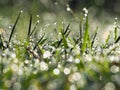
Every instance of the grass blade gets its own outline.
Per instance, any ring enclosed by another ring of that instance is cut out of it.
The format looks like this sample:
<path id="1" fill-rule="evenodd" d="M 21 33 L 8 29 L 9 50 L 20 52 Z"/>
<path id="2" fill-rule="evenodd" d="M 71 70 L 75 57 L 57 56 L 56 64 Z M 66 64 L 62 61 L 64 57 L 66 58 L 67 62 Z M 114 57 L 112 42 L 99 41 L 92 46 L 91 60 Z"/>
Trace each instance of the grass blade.
<path id="1" fill-rule="evenodd" d="M 62 41 L 62 40 L 61 38 L 58 42 L 57 47 L 56 45 L 57 49 L 60 45 Z"/>
<path id="2" fill-rule="evenodd" d="M 98 28 L 97 26 L 96 31 L 91 42 L 91 49 L 92 49 L 95 39 L 97 35 L 97 32 Z"/>
<path id="3" fill-rule="evenodd" d="M 115 43 L 118 43 L 119 39 L 120 41 L 120 36 L 116 39 Z"/>
<path id="4" fill-rule="evenodd" d="M 83 39 L 82 34 L 82 22 L 81 20 L 80 25 L 79 35 L 80 45 L 80 49 L 82 49 L 82 37 Z M 82 52 L 82 50 L 79 51 Z M 77 43 L 77 42 L 76 41 L 76 43 Z"/>
<path id="5" fill-rule="evenodd" d="M 62 34 L 62 38 L 63 44 L 65 48 L 68 48 L 68 46 L 66 38 L 63 32 Z"/>
<path id="6" fill-rule="evenodd" d="M 38 23 L 39 22 L 37 22 L 30 34 L 30 36 L 34 33 L 37 27 Z"/>
<path id="7" fill-rule="evenodd" d="M 66 29 L 65 28 L 64 35 L 65 35 L 69 29 L 70 25 L 69 23 Z"/>
<path id="8" fill-rule="evenodd" d="M 61 31 L 62 35 L 62 39 L 59 40 L 57 46 L 56 45 L 57 49 L 62 42 L 64 38 L 65 39 L 66 36 L 67 38 L 70 33 L 70 31 L 68 31 L 69 29 L 70 24 L 68 24 L 67 29 L 66 27 L 65 31 Z"/>
<path id="9" fill-rule="evenodd" d="M 10 35 L 8 43 L 10 42 L 14 32 L 16 26 L 20 17 L 21 13 L 22 12 L 20 12 L 15 22 Z"/>
<path id="10" fill-rule="evenodd" d="M 28 39 L 30 36 L 31 31 L 32 19 L 32 14 L 30 14 L 30 18 L 28 31 Z"/>
<path id="11" fill-rule="evenodd" d="M 34 51 L 36 49 L 38 45 L 43 39 L 45 35 L 44 33 L 42 36 L 36 44 L 33 49 Z"/>
<path id="12" fill-rule="evenodd" d="M 89 27 L 88 22 L 88 16 L 86 17 L 85 30 L 84 34 L 83 39 L 82 52 L 83 54 L 85 50 L 87 45 L 87 42 L 89 34 L 88 32 L 89 28 L 87 27 Z"/>
<path id="13" fill-rule="evenodd" d="M 1 34 L 0 35 L 0 48 L 1 50 L 4 46 L 3 47 L 3 42 Z"/>

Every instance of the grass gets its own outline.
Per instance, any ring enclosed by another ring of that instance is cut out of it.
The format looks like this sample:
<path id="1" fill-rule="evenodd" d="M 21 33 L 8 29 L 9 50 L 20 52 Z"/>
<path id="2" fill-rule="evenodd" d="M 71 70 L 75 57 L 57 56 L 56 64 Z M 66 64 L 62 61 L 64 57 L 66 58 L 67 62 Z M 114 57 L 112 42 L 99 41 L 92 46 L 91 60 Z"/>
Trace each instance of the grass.
<path id="1" fill-rule="evenodd" d="M 52 39 L 48 39 L 46 35 L 47 34 L 42 33 L 41 38 L 37 39 L 34 34 L 35 34 L 38 23 L 36 23 L 32 30 L 32 15 L 30 15 L 28 29 L 27 37 L 23 40 L 12 39 L 15 33 L 14 32 L 17 26 L 21 14 L 20 12 L 15 22 L 10 34 L 8 41 L 5 41 L 4 37 L 1 32 L 0 37 L 0 90 L 99 90 L 103 89 L 108 90 L 110 89 L 115 90 L 119 90 L 120 86 L 120 82 L 119 78 L 120 74 L 120 45 L 119 40 L 120 42 L 120 37 L 117 33 L 119 27 L 115 27 L 114 32 L 114 36 L 112 40 L 113 41 L 109 41 L 111 36 L 112 38 L 111 31 L 107 38 L 105 43 L 103 43 L 97 40 L 98 36 L 98 28 L 97 26 L 96 30 L 92 36 L 92 38 L 89 32 L 90 31 L 89 26 L 89 21 L 88 16 L 83 17 L 81 18 L 85 18 L 80 21 L 80 28 L 78 31 L 78 35 L 71 36 L 72 29 L 71 28 L 71 24 L 66 25 L 64 28 L 62 24 L 57 28 L 55 28 L 57 38 Z"/>

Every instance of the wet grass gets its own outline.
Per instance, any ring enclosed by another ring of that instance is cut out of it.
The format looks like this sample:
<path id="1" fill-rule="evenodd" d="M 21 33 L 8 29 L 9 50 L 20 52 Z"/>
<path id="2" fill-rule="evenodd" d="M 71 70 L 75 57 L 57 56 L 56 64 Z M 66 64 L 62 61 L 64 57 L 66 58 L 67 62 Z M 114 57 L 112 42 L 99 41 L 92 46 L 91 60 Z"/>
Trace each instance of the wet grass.
<path id="1" fill-rule="evenodd" d="M 35 34 L 38 23 L 38 21 L 35 25 L 32 30 L 32 19 L 33 21 L 32 15 L 30 15 L 26 38 L 22 40 L 18 40 L 13 37 L 15 33 L 14 32 L 17 26 L 21 13 L 20 13 L 15 21 L 7 42 L 1 32 L 0 37 L 0 89 L 7 90 L 63 90 L 99 90 L 103 89 L 108 90 L 112 88 L 112 90 L 119 90 L 120 86 L 120 79 L 119 81 L 120 75 L 120 45 L 119 40 L 120 42 L 120 36 L 118 35 L 118 31 L 119 29 L 116 23 L 116 28 L 112 31 L 114 36 L 112 40 L 110 40 L 112 36 L 110 32 L 104 43 L 100 41 L 99 40 L 97 34 L 98 36 L 98 28 L 97 26 L 96 30 L 91 37 L 89 26 L 90 25 L 88 17 L 85 12 L 85 16 L 82 16 L 82 21 L 80 21 L 80 27 L 77 34 L 72 36 L 70 35 L 73 30 L 72 28 L 71 30 L 71 24 L 66 24 L 64 25 L 61 23 L 58 28 L 55 28 L 56 33 L 54 33 L 52 37 L 56 34 L 57 38 L 51 39 L 47 38 L 50 36 L 46 36 L 46 33 L 40 33 L 41 36 L 37 39 L 34 34 Z"/>

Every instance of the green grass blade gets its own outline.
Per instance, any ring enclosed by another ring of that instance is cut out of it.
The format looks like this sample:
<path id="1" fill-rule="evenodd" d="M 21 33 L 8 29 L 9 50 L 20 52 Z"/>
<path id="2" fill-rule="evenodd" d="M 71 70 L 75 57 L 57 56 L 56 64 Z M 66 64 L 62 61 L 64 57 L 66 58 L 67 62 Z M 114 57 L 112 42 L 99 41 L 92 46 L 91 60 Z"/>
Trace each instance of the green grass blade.
<path id="1" fill-rule="evenodd" d="M 70 25 L 69 23 L 64 32 L 64 35 L 68 32 Z"/>
<path id="2" fill-rule="evenodd" d="M 106 42 L 106 45 L 110 39 L 111 31 L 110 32 L 105 42 Z"/>
<path id="3" fill-rule="evenodd" d="M 58 43 L 56 47 L 58 48 L 62 42 L 62 40 L 61 38 L 58 42 Z"/>
<path id="4" fill-rule="evenodd" d="M 65 48 L 68 48 L 68 46 L 66 38 L 64 34 L 65 33 L 62 33 L 62 37 L 63 43 Z"/>
<path id="5" fill-rule="evenodd" d="M 97 26 L 95 33 L 91 42 L 91 48 L 92 48 L 95 41 L 95 39 L 97 35 L 97 32 L 98 28 Z"/>
<path id="6" fill-rule="evenodd" d="M 86 17 L 85 30 L 84 34 L 83 39 L 82 52 L 83 54 L 85 50 L 87 45 L 88 36 L 89 32 L 88 33 L 89 28 L 88 21 L 88 16 Z"/>
<path id="7" fill-rule="evenodd" d="M 8 43 L 10 42 L 12 37 L 15 30 L 15 28 L 17 24 L 21 14 L 21 12 L 20 12 L 15 22 L 10 35 Z"/>
<path id="8" fill-rule="evenodd" d="M 0 48 L 1 50 L 4 46 L 3 47 L 3 42 L 1 34 L 0 35 Z"/>
<path id="9" fill-rule="evenodd" d="M 116 39 L 115 43 L 118 43 L 119 39 L 120 41 L 120 36 Z"/>
<path id="10" fill-rule="evenodd" d="M 63 41 L 66 47 L 68 45 L 65 44 L 66 42 L 65 38 L 68 37 L 69 33 L 70 35 L 70 31 L 68 31 L 70 26 L 70 25 L 69 23 L 65 30 L 61 30 L 62 37 L 63 38 L 59 40 L 57 46 L 56 47 L 58 48 L 62 42 Z M 64 38 L 64 42 L 63 40 Z"/>
<path id="11" fill-rule="evenodd" d="M 32 19 L 32 14 L 30 14 L 30 18 L 28 31 L 28 39 L 30 36 L 31 31 Z"/>
<path id="12" fill-rule="evenodd" d="M 37 27 L 38 23 L 39 22 L 37 22 L 30 34 L 31 37 L 32 35 L 35 31 Z"/>
<path id="13" fill-rule="evenodd" d="M 34 47 L 33 50 L 35 50 L 40 42 L 42 41 L 45 35 L 44 33 L 42 36 L 38 41 Z"/>
<path id="14" fill-rule="evenodd" d="M 117 37 L 117 27 L 116 25 L 114 32 L 114 41 L 116 41 Z"/>
<path id="15" fill-rule="evenodd" d="M 80 27 L 79 34 L 80 45 L 80 49 L 82 49 L 82 37 L 83 39 L 82 32 L 82 21 L 81 20 L 80 25 L 79 29 Z M 82 50 L 79 51 L 82 52 Z"/>

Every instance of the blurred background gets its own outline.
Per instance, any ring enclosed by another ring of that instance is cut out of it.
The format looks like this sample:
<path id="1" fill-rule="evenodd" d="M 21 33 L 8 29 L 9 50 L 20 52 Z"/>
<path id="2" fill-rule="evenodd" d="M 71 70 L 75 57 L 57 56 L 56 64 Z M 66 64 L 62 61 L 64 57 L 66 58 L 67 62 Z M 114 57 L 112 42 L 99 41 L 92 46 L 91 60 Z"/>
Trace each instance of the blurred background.
<path id="1" fill-rule="evenodd" d="M 84 7 L 88 9 L 89 13 L 89 17 L 90 23 L 91 21 L 90 27 L 94 29 L 98 26 L 102 29 L 106 30 L 111 29 L 112 25 L 113 26 L 115 16 L 116 18 L 117 16 L 119 20 L 120 12 L 120 0 L 0 0 L 0 27 L 3 27 L 7 29 L 10 25 L 14 24 L 14 22 L 20 10 L 23 10 L 25 15 L 24 14 L 22 21 L 20 22 L 24 24 L 18 26 L 22 29 L 24 28 L 22 27 L 27 28 L 28 21 L 29 17 L 28 16 L 30 13 L 33 14 L 34 19 L 34 23 L 37 19 L 39 14 L 40 23 L 41 22 L 44 26 L 48 26 L 49 27 L 51 23 L 55 24 L 56 21 L 59 20 L 59 19 L 64 21 L 65 22 L 72 22 L 73 24 L 73 29 L 74 27 L 78 28 L 77 23 L 76 21 L 79 20 L 80 16 L 80 14 L 83 10 Z M 37 14 L 37 18 L 36 16 Z"/>

